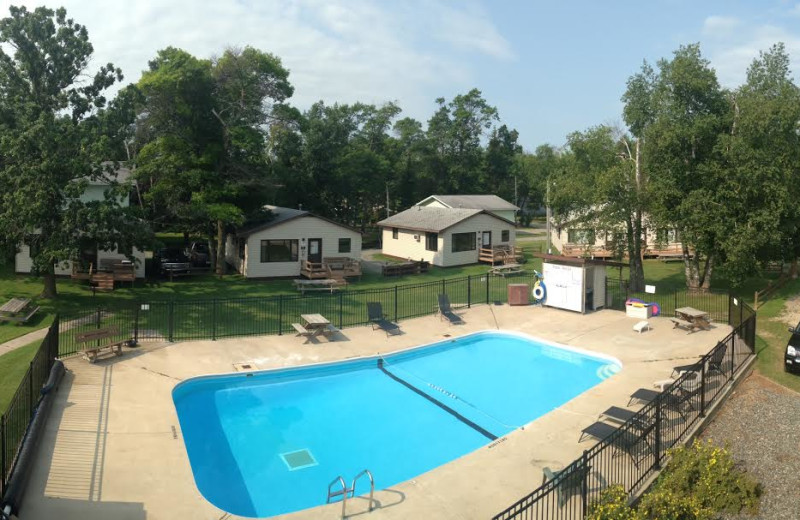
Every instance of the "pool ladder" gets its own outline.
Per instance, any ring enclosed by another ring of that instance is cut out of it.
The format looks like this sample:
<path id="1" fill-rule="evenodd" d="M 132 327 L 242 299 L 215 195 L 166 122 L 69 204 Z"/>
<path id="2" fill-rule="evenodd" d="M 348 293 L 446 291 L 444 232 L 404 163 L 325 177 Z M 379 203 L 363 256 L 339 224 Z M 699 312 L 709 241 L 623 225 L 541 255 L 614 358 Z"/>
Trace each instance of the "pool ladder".
<path id="1" fill-rule="evenodd" d="M 370 482 L 369 511 L 373 511 L 374 479 L 372 473 L 366 469 L 362 471 L 353 479 L 351 487 L 348 489 L 345 481 L 342 476 L 338 476 L 328 485 L 328 493 L 326 503 L 331 503 L 331 500 L 341 496 L 342 498 L 342 519 L 346 518 L 346 505 L 347 499 L 355 496 L 356 482 L 362 477 L 366 476 Z M 338 485 L 338 489 L 334 487 Z"/>

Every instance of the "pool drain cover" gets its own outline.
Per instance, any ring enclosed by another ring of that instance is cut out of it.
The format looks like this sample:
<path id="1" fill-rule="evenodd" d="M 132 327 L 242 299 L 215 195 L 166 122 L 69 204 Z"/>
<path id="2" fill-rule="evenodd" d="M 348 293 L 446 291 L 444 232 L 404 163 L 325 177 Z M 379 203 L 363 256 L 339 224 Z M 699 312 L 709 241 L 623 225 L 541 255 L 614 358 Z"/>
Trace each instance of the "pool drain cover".
<path id="1" fill-rule="evenodd" d="M 283 453 L 280 455 L 290 471 L 302 469 L 309 467 L 316 466 L 317 462 L 311 453 L 308 449 L 303 449 L 295 451 Z"/>

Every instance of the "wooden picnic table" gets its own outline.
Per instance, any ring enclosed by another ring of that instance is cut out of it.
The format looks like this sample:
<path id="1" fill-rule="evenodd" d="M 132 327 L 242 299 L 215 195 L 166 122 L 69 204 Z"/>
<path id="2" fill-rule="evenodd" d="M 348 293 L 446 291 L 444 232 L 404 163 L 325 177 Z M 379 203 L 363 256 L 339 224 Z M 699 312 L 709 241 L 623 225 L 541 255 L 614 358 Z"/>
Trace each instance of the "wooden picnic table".
<path id="1" fill-rule="evenodd" d="M 523 272 L 523 266 L 520 264 L 513 263 L 509 264 L 505 264 L 499 265 L 493 267 L 489 269 L 489 274 L 501 276 L 505 277 L 506 275 L 513 274 L 517 274 Z"/>
<path id="2" fill-rule="evenodd" d="M 306 342 L 311 338 L 323 335 L 329 339 L 331 335 L 339 331 L 336 327 L 331 324 L 329 320 L 320 314 L 316 313 L 314 314 L 302 314 L 301 318 L 304 323 L 300 324 L 293 323 L 292 325 L 298 333 L 297 336 L 303 336 L 307 338 Z"/>
<path id="3" fill-rule="evenodd" d="M 0 321 L 10 321 L 20 323 L 26 323 L 38 310 L 39 306 L 31 307 L 31 300 L 28 298 L 13 298 L 0 307 Z"/>
<path id="4" fill-rule="evenodd" d="M 326 291 L 333 292 L 339 289 L 342 284 L 339 280 L 331 279 L 321 279 L 303 280 L 297 279 L 292 281 L 296 288 L 303 294 L 307 291 Z"/>
<path id="5" fill-rule="evenodd" d="M 711 328 L 709 316 L 708 312 L 702 311 L 688 306 L 675 309 L 676 318 L 673 318 L 674 327 L 682 327 L 688 329 L 689 332 L 693 332 L 698 329 L 707 330 Z"/>

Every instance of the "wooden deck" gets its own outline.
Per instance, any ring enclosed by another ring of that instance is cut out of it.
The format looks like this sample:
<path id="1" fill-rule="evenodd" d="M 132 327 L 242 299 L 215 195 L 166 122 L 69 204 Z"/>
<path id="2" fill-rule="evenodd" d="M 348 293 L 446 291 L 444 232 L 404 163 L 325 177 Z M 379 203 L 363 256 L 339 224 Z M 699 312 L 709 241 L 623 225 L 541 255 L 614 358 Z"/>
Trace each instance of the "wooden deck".
<path id="1" fill-rule="evenodd" d="M 479 262 L 488 263 L 493 266 L 497 264 L 518 264 L 524 262 L 524 255 L 521 248 L 510 246 L 496 246 L 488 248 L 481 248 L 479 252 Z"/>

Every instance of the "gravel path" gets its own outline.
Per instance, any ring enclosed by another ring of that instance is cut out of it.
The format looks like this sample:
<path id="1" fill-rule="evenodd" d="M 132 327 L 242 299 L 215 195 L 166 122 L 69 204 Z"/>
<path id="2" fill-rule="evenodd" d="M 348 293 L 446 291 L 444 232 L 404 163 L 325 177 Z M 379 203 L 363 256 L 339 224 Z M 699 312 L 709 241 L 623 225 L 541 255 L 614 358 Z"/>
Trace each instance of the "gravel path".
<path id="1" fill-rule="evenodd" d="M 770 520 L 800 520 L 800 394 L 778 385 L 761 376 L 753 374 L 741 384 L 702 434 L 702 438 L 709 438 L 719 444 L 728 443 L 735 460 L 743 462 L 746 469 L 760 481 L 764 488 L 760 512 L 755 518 Z"/>

